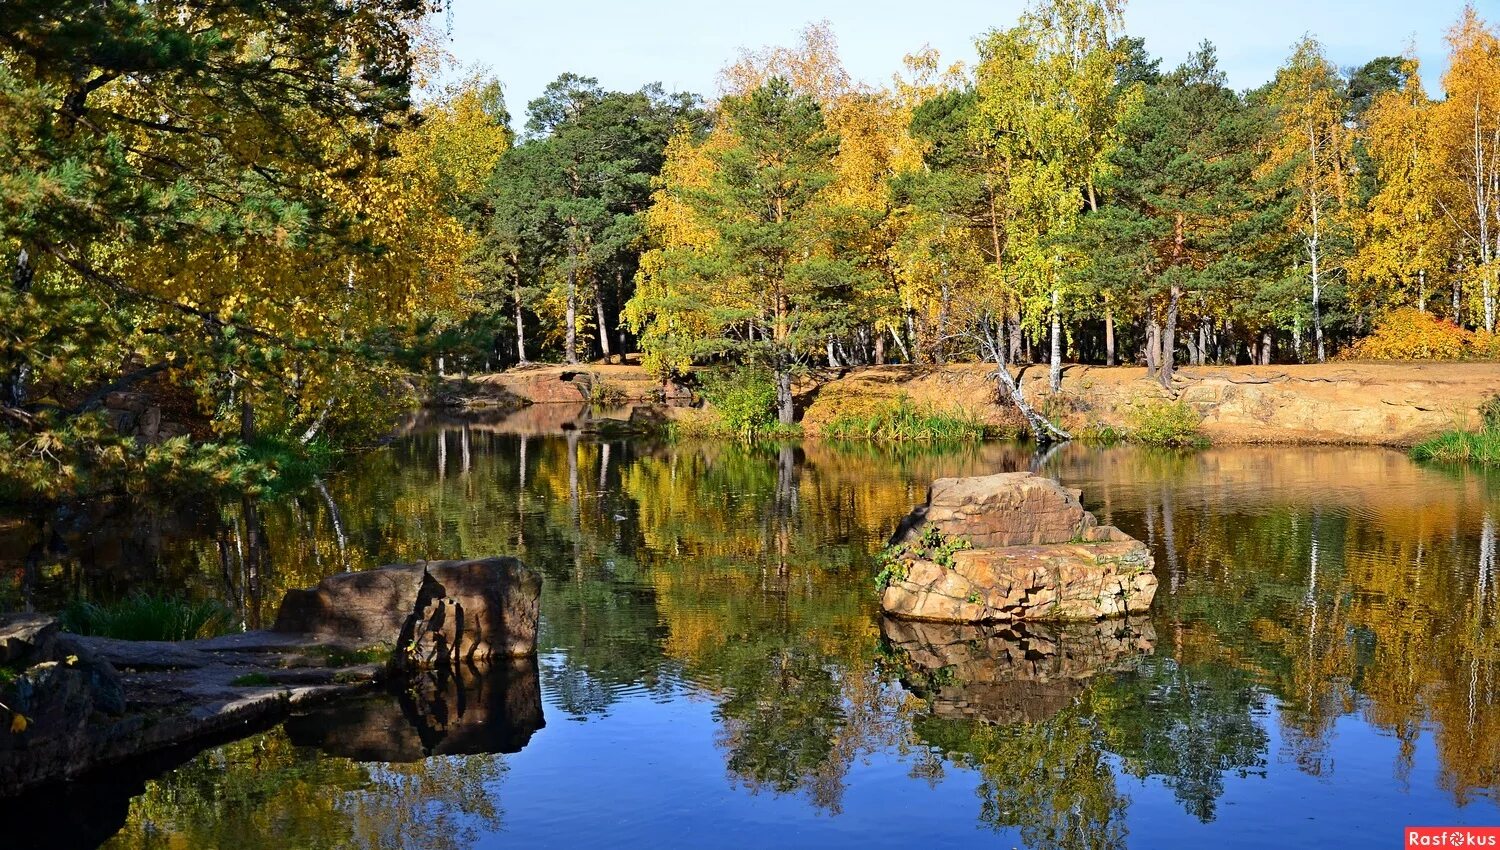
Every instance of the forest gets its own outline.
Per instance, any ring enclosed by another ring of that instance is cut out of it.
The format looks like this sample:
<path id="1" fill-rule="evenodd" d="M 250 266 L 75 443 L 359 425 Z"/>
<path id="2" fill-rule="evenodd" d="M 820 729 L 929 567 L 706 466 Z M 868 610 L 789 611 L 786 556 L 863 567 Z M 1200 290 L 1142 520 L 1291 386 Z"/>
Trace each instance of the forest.
<path id="1" fill-rule="evenodd" d="M 779 419 L 792 422 L 791 381 L 816 367 L 988 360 L 1000 366 L 1049 363 L 1054 387 L 1063 362 L 1142 364 L 1167 387 L 1178 364 L 1308 363 L 1330 359 L 1492 359 L 1500 253 L 1500 35 L 1469 5 L 1448 30 L 1448 68 L 1438 80 L 1407 51 L 1340 68 L 1312 35 L 1294 43 L 1273 78 L 1246 92 L 1231 89 L 1208 42 L 1173 67 L 1125 31 L 1121 0 L 1035 0 L 1018 19 L 976 36 L 977 61 L 966 65 L 917 48 L 882 86 L 851 78 L 829 25 L 812 23 L 795 44 L 728 56 L 715 93 L 610 90 L 593 78 L 564 73 L 514 121 L 500 81 L 448 57 L 442 4 L 433 0 L 279 0 L 225 4 L 11 0 L 0 13 L 0 257 L 0 498 L 52 501 L 83 490 L 188 480 L 219 487 L 266 484 L 268 460 L 376 441 L 431 375 L 486 372 L 538 361 L 622 360 L 630 353 L 664 379 L 710 364 L 750 365 L 773 381 Z M 110 395 L 146 388 L 187 426 L 145 444 L 116 433 L 104 412 Z"/>

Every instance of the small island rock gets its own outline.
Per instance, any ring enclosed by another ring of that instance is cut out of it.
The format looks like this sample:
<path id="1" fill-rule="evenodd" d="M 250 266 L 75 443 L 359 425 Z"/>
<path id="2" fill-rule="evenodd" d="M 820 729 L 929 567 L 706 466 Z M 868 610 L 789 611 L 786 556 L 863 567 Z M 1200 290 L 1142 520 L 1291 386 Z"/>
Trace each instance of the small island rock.
<path id="1" fill-rule="evenodd" d="M 928 501 L 905 518 L 891 541 L 897 561 L 881 600 L 884 610 L 895 617 L 938 622 L 989 622 L 1019 620 L 1095 620 L 1148 610 L 1158 585 L 1148 547 L 1113 527 L 1100 525 L 1082 506 L 1078 492 L 1026 471 L 967 478 L 939 479 L 929 488 Z M 931 540 L 944 541 L 936 547 L 923 544 Z"/>

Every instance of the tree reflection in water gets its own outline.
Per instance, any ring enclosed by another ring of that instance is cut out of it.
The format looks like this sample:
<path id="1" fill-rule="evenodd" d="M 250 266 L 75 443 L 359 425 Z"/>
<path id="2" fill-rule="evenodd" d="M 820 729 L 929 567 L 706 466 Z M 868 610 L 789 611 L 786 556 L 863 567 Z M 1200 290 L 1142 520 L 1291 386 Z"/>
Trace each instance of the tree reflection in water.
<path id="1" fill-rule="evenodd" d="M 876 617 L 871 556 L 934 477 L 1028 468 L 1032 455 L 1009 444 L 894 450 L 812 443 L 761 447 L 600 439 L 551 424 L 468 421 L 428 423 L 309 493 L 277 500 L 209 506 L 195 514 L 162 507 L 84 511 L 52 524 L 59 539 L 34 571 L 24 569 L 38 532 L 25 522 L 0 528 L 7 601 L 29 594 L 45 606 L 79 593 L 102 599 L 144 585 L 230 600 L 249 624 L 269 617 L 281 593 L 337 570 L 426 558 L 515 552 L 544 573 L 541 686 L 552 708 L 574 718 L 603 718 L 624 698 L 706 697 L 714 702 L 718 745 L 733 782 L 751 791 L 797 795 L 828 814 L 840 812 L 853 765 L 877 752 L 905 761 L 918 782 L 976 772 L 984 824 L 1017 832 L 1029 847 L 1110 847 L 1125 842 L 1128 810 L 1121 780 L 1160 782 L 1198 821 L 1213 822 L 1227 786 L 1263 777 L 1278 759 L 1333 780 L 1329 743 L 1335 722 L 1351 717 L 1400 741 L 1396 774 L 1409 770 L 1425 731 L 1435 746 L 1439 786 L 1458 804 L 1500 792 L 1500 713 L 1493 709 L 1500 645 L 1496 640 L 1495 483 L 1488 476 L 1423 468 L 1388 450 L 1222 448 L 1193 453 L 1067 446 L 1047 458 L 1042 470 L 1082 490 L 1091 509 L 1153 546 L 1163 584 L 1150 617 L 1112 651 L 1098 651 L 1099 638 L 993 631 L 956 641 L 902 632 Z M 325 756 L 296 756 L 280 730 L 203 758 L 275 758 L 212 791 L 211 769 L 186 768 L 148 789 L 126 832 L 142 839 L 177 799 L 186 813 L 214 794 L 259 796 L 262 805 L 299 818 L 286 790 L 300 782 L 399 800 L 413 768 L 356 767 Z M 434 760 L 432 770 L 471 772 L 446 779 L 493 802 L 502 760 Z M 255 829 L 204 814 L 203 829 Z M 298 805 L 336 807 L 337 793 Z"/>

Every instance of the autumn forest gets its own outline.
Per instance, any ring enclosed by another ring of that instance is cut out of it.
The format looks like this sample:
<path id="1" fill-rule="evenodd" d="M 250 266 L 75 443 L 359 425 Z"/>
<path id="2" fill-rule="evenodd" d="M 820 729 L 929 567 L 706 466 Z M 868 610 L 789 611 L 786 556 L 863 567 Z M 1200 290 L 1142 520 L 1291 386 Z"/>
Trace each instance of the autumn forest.
<path id="1" fill-rule="evenodd" d="M 500 80 L 455 66 L 437 7 L 421 0 L 286 2 L 198 6 L 32 1 L 6 3 L 0 33 L 0 149 L 9 166 L 0 187 L 0 242 L 9 270 L 0 294 L 0 446 L 11 498 L 47 499 L 123 481 L 178 477 L 253 486 L 260 469 L 224 445 L 368 443 L 420 389 L 408 376 L 487 372 L 530 362 L 641 359 L 663 379 L 716 362 L 751 366 L 774 380 L 778 418 L 792 422 L 791 381 L 811 367 L 965 361 L 1050 364 L 1054 388 L 1063 362 L 1144 364 L 1167 387 L 1179 363 L 1297 363 L 1339 358 L 1486 359 L 1494 355 L 1500 244 L 1500 41 L 1494 24 L 1465 7 L 1448 32 L 1449 66 L 1440 79 L 1399 50 L 1341 69 L 1312 35 L 1295 43 L 1272 79 L 1247 92 L 1230 89 L 1209 42 L 1173 66 L 1125 31 L 1118 0 L 1036 0 L 1018 20 L 977 36 L 978 62 L 966 65 L 921 48 L 898 61 L 884 86 L 850 78 L 829 25 L 810 24 L 795 44 L 728 56 L 714 94 L 609 90 L 593 79 L 565 73 L 514 117 Z M 164 384 L 199 439 L 140 447 L 115 439 L 97 415 L 108 393 Z"/>

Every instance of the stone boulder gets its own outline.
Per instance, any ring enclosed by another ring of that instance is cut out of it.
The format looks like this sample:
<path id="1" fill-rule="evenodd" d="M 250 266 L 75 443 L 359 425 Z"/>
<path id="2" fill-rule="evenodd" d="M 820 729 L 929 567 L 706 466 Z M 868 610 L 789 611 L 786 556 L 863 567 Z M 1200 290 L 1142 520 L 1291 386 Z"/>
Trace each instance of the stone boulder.
<path id="1" fill-rule="evenodd" d="M 1092 515 L 1083 509 L 1079 490 L 1064 488 L 1056 482 L 1026 471 L 975 477 L 937 479 L 929 487 L 927 503 L 914 509 L 902 522 L 890 542 L 894 545 L 918 539 L 927 525 L 935 526 L 944 536 L 964 538 L 975 548 L 1003 547 L 1016 545 L 1061 543 L 1081 539 L 1098 524 Z"/>
<path id="2" fill-rule="evenodd" d="M 0 615 L 0 682 L 0 779 L 0 796 L 8 789 L 24 787 L 60 774 L 76 772 L 92 760 L 93 744 L 88 733 L 98 717 L 122 715 L 126 707 L 120 674 L 106 661 L 98 657 L 75 638 L 59 631 L 55 619 L 37 614 Z"/>
<path id="3" fill-rule="evenodd" d="M 417 562 L 331 576 L 310 589 L 286 593 L 273 631 L 332 637 L 364 644 L 382 643 L 394 646 L 396 666 L 429 667 L 501 657 L 527 656 L 535 652 L 542 578 L 513 557 L 496 557 L 477 560 Z"/>
<path id="4" fill-rule="evenodd" d="M 881 598 L 884 610 L 895 617 L 940 622 L 985 622 L 1019 620 L 1095 620 L 1148 610 L 1157 588 L 1153 561 L 1146 546 L 1115 528 L 1100 525 L 1081 505 L 1078 492 L 1027 472 L 934 481 L 927 504 L 914 509 L 891 539 L 897 551 L 892 577 Z"/>

